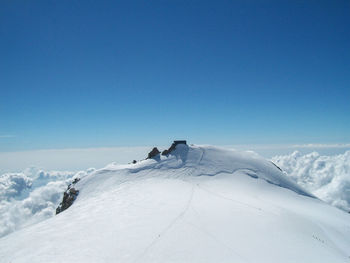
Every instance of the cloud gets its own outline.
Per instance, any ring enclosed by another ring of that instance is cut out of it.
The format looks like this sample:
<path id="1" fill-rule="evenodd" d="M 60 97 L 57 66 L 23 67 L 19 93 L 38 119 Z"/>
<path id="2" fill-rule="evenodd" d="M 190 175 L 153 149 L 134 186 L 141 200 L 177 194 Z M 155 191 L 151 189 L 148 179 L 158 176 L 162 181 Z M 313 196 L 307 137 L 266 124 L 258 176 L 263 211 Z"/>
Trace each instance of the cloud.
<path id="1" fill-rule="evenodd" d="M 92 148 L 70 149 L 58 149 L 36 150 L 16 152 L 0 152 L 0 173 L 21 171 L 31 166 L 40 167 L 46 170 L 64 170 L 75 171 L 88 169 L 90 167 L 103 167 L 109 163 L 116 162 L 121 164 L 128 163 L 135 159 L 136 160 L 144 159 L 152 148 L 153 147 L 113 147 L 109 148 Z"/>
<path id="2" fill-rule="evenodd" d="M 29 177 L 26 175 L 22 173 L 7 173 L 9 174 L 5 174 L 0 177 L 0 200 L 8 200 L 15 197 L 19 196 L 24 190 L 30 188 L 32 184 L 33 180 Z"/>
<path id="3" fill-rule="evenodd" d="M 293 154 L 272 157 L 272 161 L 282 169 L 294 181 L 308 190 L 320 199 L 346 211 L 350 211 L 350 151 L 346 151 L 345 153 L 330 156 L 320 155 L 319 153 L 315 152 L 304 154 L 298 151 L 291 153 Z"/>
<path id="4" fill-rule="evenodd" d="M 303 154 L 307 154 L 315 151 L 323 155 L 332 155 L 341 154 L 350 149 L 350 144 L 346 143 L 340 143 L 336 144 L 270 144 L 248 145 L 237 145 L 225 146 L 228 148 L 232 148 L 238 150 L 244 150 L 242 151 L 250 150 L 255 152 L 267 158 L 271 158 L 277 155 L 289 155 L 296 150 Z"/>
<path id="5" fill-rule="evenodd" d="M 350 148 L 350 144 L 298 144 L 294 145 L 291 145 L 292 148 L 324 148 Z"/>
<path id="6" fill-rule="evenodd" d="M 56 171 L 46 172 L 32 167 L 20 173 L 8 173 L 0 176 L 0 237 L 4 236 L 14 231 L 23 227 L 46 219 L 55 215 L 55 211 L 62 198 L 63 193 L 66 189 L 69 183 L 77 176 L 82 177 L 94 171 L 94 168 L 76 173 L 67 171 Z"/>

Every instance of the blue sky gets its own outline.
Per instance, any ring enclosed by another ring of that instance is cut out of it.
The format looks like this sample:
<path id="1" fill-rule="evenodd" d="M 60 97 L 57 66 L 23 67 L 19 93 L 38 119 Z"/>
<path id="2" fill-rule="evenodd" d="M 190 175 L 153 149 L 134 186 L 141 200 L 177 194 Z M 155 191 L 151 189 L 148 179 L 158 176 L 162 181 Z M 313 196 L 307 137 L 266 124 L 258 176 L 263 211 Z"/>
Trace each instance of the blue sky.
<path id="1" fill-rule="evenodd" d="M 349 143 L 350 136 L 350 1 L 90 1 L 46 1 L 1 1 L 0 9 L 0 151 L 15 151 L 39 149 L 151 145 L 168 145 L 173 138 L 184 138 L 194 143 L 221 144 Z"/>

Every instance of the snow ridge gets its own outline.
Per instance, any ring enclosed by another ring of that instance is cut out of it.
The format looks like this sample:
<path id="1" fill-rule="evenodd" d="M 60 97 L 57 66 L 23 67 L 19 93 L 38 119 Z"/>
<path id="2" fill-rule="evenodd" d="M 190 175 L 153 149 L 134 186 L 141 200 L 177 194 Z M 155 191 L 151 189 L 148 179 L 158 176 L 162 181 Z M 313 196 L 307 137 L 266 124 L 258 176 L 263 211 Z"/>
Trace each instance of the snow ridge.
<path id="1" fill-rule="evenodd" d="M 140 161 L 135 164 L 123 165 L 111 164 L 102 169 L 86 174 L 74 187 L 80 192 L 72 206 L 56 216 L 1 238 L 0 253 L 4 262 L 176 262 L 319 262 L 348 262 L 350 254 L 350 215 L 317 199 L 290 180 L 272 163 L 252 153 L 232 151 L 209 146 L 192 146 L 178 145 L 171 155 Z M 80 249 L 75 249 L 78 243 Z"/>

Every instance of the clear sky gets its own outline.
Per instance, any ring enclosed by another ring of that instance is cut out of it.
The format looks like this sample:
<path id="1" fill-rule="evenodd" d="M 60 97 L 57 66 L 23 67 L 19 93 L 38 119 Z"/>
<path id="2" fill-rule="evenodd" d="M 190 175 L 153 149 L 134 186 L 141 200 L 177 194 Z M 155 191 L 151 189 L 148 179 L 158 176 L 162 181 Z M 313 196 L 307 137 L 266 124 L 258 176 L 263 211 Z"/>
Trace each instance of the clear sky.
<path id="1" fill-rule="evenodd" d="M 41 149 L 151 145 L 168 145 L 173 138 L 186 139 L 193 143 L 221 144 L 350 143 L 350 1 L 249 1 L 71 1 L 15 1 L 0 2 L 0 151 L 15 151 Z"/>

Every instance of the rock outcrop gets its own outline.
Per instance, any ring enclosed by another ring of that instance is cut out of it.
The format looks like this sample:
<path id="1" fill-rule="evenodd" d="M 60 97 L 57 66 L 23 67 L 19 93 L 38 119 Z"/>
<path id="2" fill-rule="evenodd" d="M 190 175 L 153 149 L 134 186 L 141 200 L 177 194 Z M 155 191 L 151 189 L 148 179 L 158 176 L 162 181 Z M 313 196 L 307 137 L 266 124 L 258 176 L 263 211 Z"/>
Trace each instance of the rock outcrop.
<path id="1" fill-rule="evenodd" d="M 148 155 L 147 159 L 150 159 L 156 157 L 159 153 L 160 155 L 160 152 L 157 147 L 154 147 L 151 152 L 148 153 Z"/>
<path id="2" fill-rule="evenodd" d="M 175 140 L 169 148 L 169 149 L 163 151 L 162 154 L 164 156 L 168 156 L 174 149 L 175 151 L 176 146 L 179 144 L 183 144 L 187 145 L 187 144 L 186 140 Z"/>
<path id="3" fill-rule="evenodd" d="M 282 172 L 283 172 L 281 168 L 271 161 L 271 162 L 276 168 Z"/>
<path id="4" fill-rule="evenodd" d="M 74 185 L 81 179 L 77 178 L 71 183 L 73 184 L 69 184 L 67 189 L 64 193 L 62 202 L 60 204 L 56 209 L 56 215 L 60 213 L 68 208 L 72 205 L 79 193 L 79 190 L 78 190 L 71 186 Z"/>

